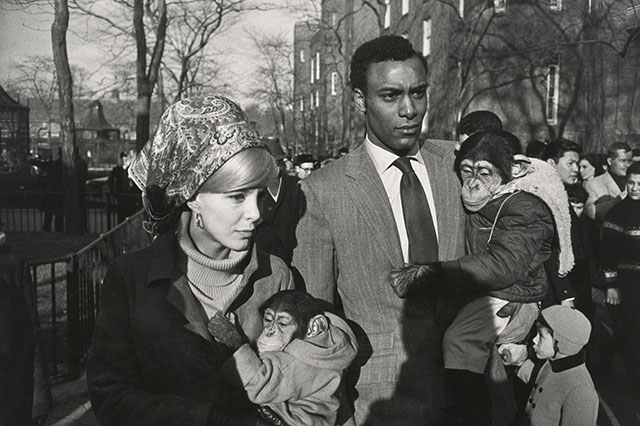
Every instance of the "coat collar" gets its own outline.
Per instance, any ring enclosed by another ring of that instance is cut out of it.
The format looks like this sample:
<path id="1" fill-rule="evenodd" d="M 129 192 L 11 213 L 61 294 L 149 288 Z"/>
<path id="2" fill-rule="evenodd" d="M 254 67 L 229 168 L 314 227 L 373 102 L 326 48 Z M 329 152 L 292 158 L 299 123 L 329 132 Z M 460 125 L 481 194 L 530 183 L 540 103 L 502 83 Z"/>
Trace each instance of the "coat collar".
<path id="1" fill-rule="evenodd" d="M 178 245 L 175 235 L 171 233 L 165 233 L 155 239 L 148 251 L 148 267 L 146 286 L 167 285 L 167 302 L 182 314 L 188 322 L 184 327 L 200 335 L 207 341 L 213 341 L 206 327 L 208 319 L 203 307 L 193 294 L 191 290 L 187 279 L 179 267 L 179 256 L 183 255 Z M 253 293 L 253 283 L 257 280 L 271 274 L 271 269 L 268 255 L 258 250 L 254 245 L 251 252 L 250 257 L 243 271 L 242 284 L 243 289 L 231 305 L 228 311 L 234 311 L 246 301 Z"/>
<path id="2" fill-rule="evenodd" d="M 579 352 L 574 355 L 563 358 L 556 360 L 550 360 L 551 369 L 555 373 L 565 371 L 578 366 L 585 363 L 585 354 L 584 350 L 580 350 Z"/>

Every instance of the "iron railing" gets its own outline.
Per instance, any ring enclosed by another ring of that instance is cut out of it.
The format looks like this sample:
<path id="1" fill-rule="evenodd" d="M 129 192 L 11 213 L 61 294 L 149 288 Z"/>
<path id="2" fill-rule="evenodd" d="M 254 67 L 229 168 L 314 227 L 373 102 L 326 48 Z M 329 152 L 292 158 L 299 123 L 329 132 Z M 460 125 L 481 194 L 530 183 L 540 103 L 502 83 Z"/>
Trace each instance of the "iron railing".
<path id="1" fill-rule="evenodd" d="M 99 306 L 101 285 L 109 263 L 121 254 L 144 247 L 151 242 L 151 237 L 142 229 L 143 212 L 140 211 L 77 252 L 69 255 L 51 259 L 29 262 L 32 276 L 37 290 L 38 304 L 41 308 L 39 314 L 42 328 L 45 351 L 53 378 L 75 377 L 87 355 Z"/>
<path id="2" fill-rule="evenodd" d="M 0 192 L 0 223 L 4 231 L 14 232 L 63 231 L 55 226 L 55 215 L 64 211 L 63 198 L 63 193 L 59 192 L 27 191 L 16 191 L 14 192 Z M 102 191 L 80 193 L 84 211 L 85 232 L 98 234 L 105 233 L 118 223 L 118 209 L 119 203 L 127 202 L 131 205 L 139 204 L 141 197 L 137 194 L 122 194 L 116 195 Z M 121 219 L 127 216 L 120 213 Z"/>

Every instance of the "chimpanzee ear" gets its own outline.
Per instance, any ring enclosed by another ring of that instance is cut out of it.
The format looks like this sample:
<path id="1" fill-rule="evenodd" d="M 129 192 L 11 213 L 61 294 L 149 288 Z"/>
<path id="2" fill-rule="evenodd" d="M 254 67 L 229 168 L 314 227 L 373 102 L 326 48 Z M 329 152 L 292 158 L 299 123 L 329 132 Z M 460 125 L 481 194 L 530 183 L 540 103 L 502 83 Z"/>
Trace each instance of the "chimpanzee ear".
<path id="1" fill-rule="evenodd" d="M 512 178 L 515 179 L 525 176 L 528 172 L 531 161 L 528 157 L 522 154 L 517 154 L 513 156 L 512 173 Z"/>
<path id="2" fill-rule="evenodd" d="M 310 319 L 309 326 L 307 331 L 306 338 L 314 337 L 328 330 L 328 321 L 325 315 L 319 314 Z"/>

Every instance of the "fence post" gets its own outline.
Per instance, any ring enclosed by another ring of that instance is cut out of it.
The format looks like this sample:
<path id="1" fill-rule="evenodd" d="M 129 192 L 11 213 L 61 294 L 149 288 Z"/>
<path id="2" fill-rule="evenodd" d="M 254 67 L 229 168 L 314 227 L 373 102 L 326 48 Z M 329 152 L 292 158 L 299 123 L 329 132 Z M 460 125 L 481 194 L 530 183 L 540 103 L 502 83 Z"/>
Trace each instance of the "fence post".
<path id="1" fill-rule="evenodd" d="M 79 267 L 78 256 L 75 254 L 71 256 L 71 261 L 67 263 L 67 315 L 68 337 L 68 367 L 70 376 L 75 377 L 79 370 L 81 356 L 80 309 L 80 290 Z"/>

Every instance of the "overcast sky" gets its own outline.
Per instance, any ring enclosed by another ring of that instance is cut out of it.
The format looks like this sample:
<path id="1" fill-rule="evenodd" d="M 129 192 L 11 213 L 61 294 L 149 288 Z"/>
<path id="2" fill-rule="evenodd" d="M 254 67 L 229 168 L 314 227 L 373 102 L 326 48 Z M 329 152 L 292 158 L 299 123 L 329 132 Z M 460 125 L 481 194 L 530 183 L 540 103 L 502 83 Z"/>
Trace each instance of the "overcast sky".
<path id="1" fill-rule="evenodd" d="M 34 9 L 28 11 L 18 10 L 7 10 L 0 0 L 0 85 L 14 76 L 13 65 L 24 57 L 31 55 L 44 55 L 51 56 L 51 42 L 50 31 L 53 15 Z M 246 35 L 246 29 L 252 29 L 258 33 L 283 34 L 291 41 L 293 40 L 293 25 L 298 18 L 282 11 L 275 12 L 252 12 L 246 15 L 232 28 L 214 40 L 217 50 L 225 52 L 226 76 L 232 86 L 241 86 L 255 66 L 251 58 L 255 55 L 252 43 Z M 97 72 L 101 69 L 106 71 L 105 61 L 108 57 L 99 45 L 88 43 L 69 32 L 68 37 L 68 48 L 69 60 L 72 65 L 79 65 L 91 72 Z M 71 17 L 70 28 L 84 28 L 83 20 Z M 241 98 L 240 92 L 236 97 Z"/>

